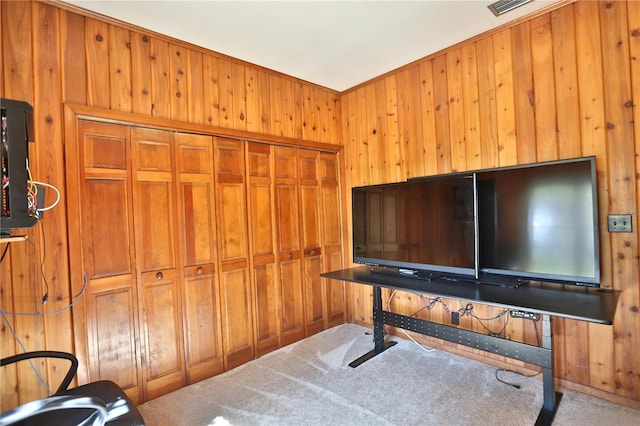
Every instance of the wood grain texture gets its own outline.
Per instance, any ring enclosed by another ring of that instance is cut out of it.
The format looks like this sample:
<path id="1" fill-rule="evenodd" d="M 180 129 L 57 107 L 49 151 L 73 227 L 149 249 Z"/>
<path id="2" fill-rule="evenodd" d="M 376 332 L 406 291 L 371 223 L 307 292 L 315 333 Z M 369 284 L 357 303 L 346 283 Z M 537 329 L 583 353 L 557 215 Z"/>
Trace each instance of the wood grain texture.
<path id="1" fill-rule="evenodd" d="M 45 274 L 54 281 L 51 306 L 65 306 L 82 287 L 82 277 L 69 276 L 69 270 L 79 270 L 74 252 L 82 249 L 78 240 L 68 236 L 66 224 L 75 225 L 78 198 L 68 190 L 78 179 L 65 183 L 65 175 L 73 177 L 65 151 L 66 105 L 99 106 L 119 120 L 157 119 L 167 126 L 182 123 L 190 129 L 222 129 L 245 138 L 283 143 L 345 147 L 340 154 L 340 195 L 344 217 L 351 217 L 350 187 L 466 169 L 596 154 L 598 172 L 602 286 L 624 291 L 613 327 L 555 322 L 554 339 L 558 352 L 556 376 L 562 383 L 602 396 L 640 402 L 640 376 L 637 357 L 640 296 L 638 280 L 638 233 L 609 235 L 603 219 L 610 213 L 638 214 L 640 195 L 637 172 L 640 167 L 640 118 L 637 106 L 640 87 L 638 2 L 579 1 L 561 5 L 558 9 L 478 37 L 342 93 L 335 92 L 159 35 L 84 15 L 70 6 L 34 1 L 2 1 L 0 5 L 2 63 L 1 96 L 28 101 L 36 108 L 35 178 L 53 183 L 62 190 L 62 202 L 44 222 L 46 241 L 30 230 L 37 256 L 13 245 L 1 267 L 2 309 L 40 309 L 41 281 L 37 262 L 44 257 Z M 75 352 L 87 362 L 86 347 L 74 340 L 71 329 L 87 327 L 75 312 L 86 308 L 79 302 L 72 316 L 12 319 L 18 336 L 28 341 L 28 348 L 54 347 Z M 371 323 L 371 289 L 349 284 L 346 289 L 348 321 Z M 42 395 L 42 391 L 25 383 L 16 393 L 14 384 L 31 371 L 14 370 L 2 375 L 2 400 L 18 403 Z M 535 334 L 527 323 L 509 324 L 512 334 L 531 342 Z M 2 356 L 19 350 L 7 330 L 2 329 Z M 279 275 L 300 283 L 300 267 L 283 264 Z M 448 321 L 441 304 L 428 313 L 435 320 Z M 425 300 L 402 300 L 402 309 L 414 309 Z M 80 383 L 89 378 L 85 361 L 78 374 Z M 181 51 L 180 60 L 172 62 L 170 45 Z M 350 242 L 342 253 L 346 264 L 350 256 Z M 221 81 L 221 66 L 232 81 Z M 177 88 L 187 94 L 172 100 Z M 186 66 L 186 77 L 173 81 Z M 463 132 L 451 124 L 462 123 Z M 330 262 L 340 262 L 334 252 Z M 343 233 L 348 242 L 351 228 Z"/>
<path id="2" fill-rule="evenodd" d="M 638 346 L 639 297 L 638 270 L 638 233 L 610 234 L 606 228 L 606 216 L 611 213 L 637 214 L 639 191 L 637 171 L 639 138 L 637 105 L 638 91 L 638 51 L 640 27 L 637 2 L 600 2 L 578 1 L 471 40 L 346 91 L 342 96 L 346 191 L 357 185 L 385 183 L 405 178 L 393 170 L 407 171 L 407 177 L 440 173 L 592 155 L 596 156 L 599 193 L 600 241 L 602 286 L 623 291 L 613 327 L 604 327 L 567 320 L 554 321 L 555 374 L 565 384 L 573 384 L 600 396 L 613 395 L 635 401 L 640 400 L 639 358 L 634 348 Z M 370 289 L 354 286 L 349 291 L 350 321 L 368 323 Z M 416 90 L 421 94 L 414 123 L 395 119 L 396 107 L 411 99 Z M 511 321 L 506 330 L 512 337 L 535 343 L 536 333 L 527 322 Z M 409 316 L 426 303 L 401 296 L 393 302 Z M 423 314 L 447 323 L 451 319 L 447 311 L 442 307 Z M 377 122 L 382 134 L 380 144 L 372 143 L 369 125 Z M 412 135 L 417 125 L 422 129 L 421 147 L 415 147 L 405 135 Z M 418 168 L 410 153 L 422 152 L 424 168 Z M 408 78 L 406 73 L 416 66 L 419 70 L 419 81 Z M 396 135 L 402 135 L 403 150 L 395 150 Z M 479 328 L 463 318 L 461 327 Z M 457 309 L 456 303 L 445 301 L 448 310 Z M 486 316 L 491 317 L 495 312 L 487 309 Z"/>

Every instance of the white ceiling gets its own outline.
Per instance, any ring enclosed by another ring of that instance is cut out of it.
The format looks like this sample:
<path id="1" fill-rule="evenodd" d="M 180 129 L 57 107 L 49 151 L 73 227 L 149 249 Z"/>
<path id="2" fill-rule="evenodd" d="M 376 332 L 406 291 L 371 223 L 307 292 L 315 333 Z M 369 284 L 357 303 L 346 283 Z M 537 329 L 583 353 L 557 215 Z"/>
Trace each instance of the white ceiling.
<path id="1" fill-rule="evenodd" d="M 135 0 L 67 0 L 68 3 L 147 29 L 338 91 L 342 91 L 392 70 L 557 2 L 559 0 L 536 0 L 496 18 L 487 7 L 494 1 L 472 0 L 371 1 L 252 1 L 238 0 L 232 1 L 210 0 L 189 1 L 165 0 L 145 1 Z"/>

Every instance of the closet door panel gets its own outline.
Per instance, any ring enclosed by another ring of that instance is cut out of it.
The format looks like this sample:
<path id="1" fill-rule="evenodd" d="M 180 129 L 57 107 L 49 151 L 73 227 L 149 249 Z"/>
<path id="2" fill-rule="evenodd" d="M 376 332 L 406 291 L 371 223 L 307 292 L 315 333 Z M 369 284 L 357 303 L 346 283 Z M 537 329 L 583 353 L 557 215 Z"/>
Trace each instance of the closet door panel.
<path id="1" fill-rule="evenodd" d="M 332 153 L 321 153 L 320 159 L 321 200 L 322 224 L 322 240 L 324 264 L 324 271 L 332 271 L 344 268 L 342 246 L 342 222 L 337 155 Z M 327 327 L 332 327 L 339 324 L 344 323 L 346 315 L 346 299 L 344 281 L 323 279 L 323 290 L 325 291 Z M 365 234 L 362 230 L 358 230 L 359 235 Z"/>
<path id="2" fill-rule="evenodd" d="M 282 316 L 283 346 L 304 338 L 304 297 L 301 283 L 300 260 L 286 260 L 280 262 L 280 270 L 282 309 L 283 311 Z"/>
<path id="3" fill-rule="evenodd" d="M 275 239 L 275 211 L 273 185 L 273 169 L 272 164 L 273 148 L 267 144 L 247 143 L 247 167 L 248 193 L 251 253 L 255 299 L 256 355 L 260 356 L 279 347 L 280 343 L 280 337 L 279 278 L 277 274 Z"/>
<path id="4" fill-rule="evenodd" d="M 218 204 L 220 223 L 220 228 L 224 233 L 221 250 L 221 259 L 225 262 L 241 260 L 246 262 L 248 254 L 247 242 L 246 215 L 245 203 L 246 199 L 244 182 L 231 182 L 220 179 L 218 182 Z"/>
<path id="5" fill-rule="evenodd" d="M 282 345 L 286 345 L 304 338 L 305 333 L 304 308 L 304 294 L 302 278 L 302 255 L 299 216 L 298 176 L 297 169 L 297 152 L 295 148 L 281 147 L 274 147 L 275 161 L 275 190 L 277 233 L 277 246 L 279 263 L 282 309 Z"/>
<path id="6" fill-rule="evenodd" d="M 90 278 L 94 278 L 125 274 L 130 274 L 134 271 L 131 262 L 131 237 L 130 228 L 125 225 L 129 222 L 128 211 L 130 211 L 126 175 L 120 176 L 89 176 L 85 175 L 84 194 L 86 205 L 82 212 L 86 236 L 92 243 L 83 245 L 83 249 L 85 270 Z M 116 221 L 115 215 L 119 216 L 120 220 Z M 120 226 L 114 226 L 120 222 Z"/>
<path id="7" fill-rule="evenodd" d="M 176 269 L 176 255 L 174 233 L 174 226 L 175 214 L 172 208 L 174 195 L 171 174 L 152 175 L 148 173 L 137 173 L 137 194 L 135 207 L 137 220 L 136 229 L 138 245 L 140 249 L 137 255 L 139 264 L 144 272 L 164 269 Z"/>
<path id="8" fill-rule="evenodd" d="M 138 128 L 133 128 L 131 132 L 132 144 L 132 160 L 134 176 L 134 202 L 136 257 L 140 292 L 139 301 L 141 314 L 143 376 L 145 399 L 151 399 L 184 386 L 186 379 L 183 348 L 182 311 L 182 278 L 177 272 L 177 214 L 174 165 L 174 141 L 172 132 Z"/>
<path id="9" fill-rule="evenodd" d="M 184 243 L 183 260 L 185 266 L 204 265 L 212 265 L 215 261 L 215 229 L 212 212 L 214 211 L 213 188 L 209 181 L 198 182 L 194 179 L 190 182 L 186 182 L 181 178 L 180 187 L 180 192 L 183 222 L 181 230 Z"/>
<path id="10" fill-rule="evenodd" d="M 226 349 L 226 369 L 231 369 L 253 359 L 253 328 L 251 312 L 248 308 L 251 304 L 251 299 L 249 281 L 247 274 L 247 268 L 235 268 L 221 273 L 221 292 L 224 300 L 223 319 L 226 326 L 224 338 Z"/>
<path id="11" fill-rule="evenodd" d="M 256 339 L 257 343 L 256 352 L 257 357 L 263 355 L 279 347 L 280 326 L 279 307 L 279 288 L 278 284 L 279 280 L 277 275 L 275 262 L 268 262 L 270 263 L 258 264 L 253 267 L 255 290 L 256 307 L 255 311 L 256 321 Z"/>
<path id="12" fill-rule="evenodd" d="M 203 268 L 201 272 L 198 266 L 193 272 L 187 274 L 185 278 L 185 296 L 184 301 L 186 346 L 187 354 L 188 380 L 190 384 L 223 372 L 222 338 L 220 331 L 219 300 L 216 290 L 217 286 L 216 277 L 212 268 Z"/>
<path id="13" fill-rule="evenodd" d="M 319 152 L 304 150 L 298 150 L 299 179 L 300 207 L 300 221 L 302 232 L 303 261 L 306 334 L 308 336 L 323 330 L 325 326 L 325 321 L 323 291 L 320 275 L 322 271 L 322 255 L 320 225 L 321 218 L 320 197 L 320 189 L 318 171 Z"/>
<path id="14" fill-rule="evenodd" d="M 78 170 L 79 182 L 78 188 L 79 236 L 81 243 L 81 270 L 75 273 L 84 276 L 85 286 L 84 311 L 78 310 L 78 314 L 84 316 L 76 324 L 77 341 L 86 343 L 87 381 L 112 380 L 122 387 L 134 401 L 142 401 L 141 382 L 141 369 L 139 352 L 137 291 L 133 233 L 132 190 L 129 149 L 130 130 L 124 126 L 80 120 L 78 126 L 77 156 L 68 158 L 70 166 Z"/>
<path id="15" fill-rule="evenodd" d="M 210 136 L 178 133 L 174 135 L 176 148 L 176 167 L 178 175 L 178 196 L 181 238 L 181 260 L 184 284 L 184 322 L 187 372 L 187 381 L 191 383 L 210 377 L 224 371 L 218 284 L 215 264 L 216 260 L 216 240 L 213 162 L 213 141 Z"/>
<path id="16" fill-rule="evenodd" d="M 253 302 L 252 287 L 249 269 L 249 260 L 244 146 L 242 142 L 217 138 L 215 140 L 216 210 L 218 229 L 218 242 L 220 287 L 224 353 L 225 357 L 225 368 L 229 369 L 253 359 L 254 351 Z"/>
<path id="17" fill-rule="evenodd" d="M 89 364 L 90 376 L 97 379 L 114 381 L 128 393 L 138 394 L 137 358 L 136 324 L 131 312 L 135 312 L 135 298 L 132 284 L 128 276 L 115 278 L 99 279 L 92 282 L 92 289 L 89 299 L 88 324 L 90 335 L 90 353 L 98 355 L 89 357 Z"/>
<path id="18" fill-rule="evenodd" d="M 166 270 L 142 274 L 142 283 L 144 346 L 145 361 L 146 399 L 152 399 L 185 385 L 185 377 L 182 352 L 181 318 L 179 312 L 179 299 L 175 271 Z"/>

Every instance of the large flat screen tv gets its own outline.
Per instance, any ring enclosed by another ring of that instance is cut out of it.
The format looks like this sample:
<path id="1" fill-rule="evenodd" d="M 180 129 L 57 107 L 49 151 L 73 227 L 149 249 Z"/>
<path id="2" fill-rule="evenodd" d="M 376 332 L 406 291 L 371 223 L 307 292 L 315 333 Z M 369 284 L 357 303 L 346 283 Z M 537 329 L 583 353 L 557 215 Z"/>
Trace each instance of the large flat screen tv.
<path id="1" fill-rule="evenodd" d="M 353 262 L 374 266 L 379 271 L 426 277 L 442 276 L 450 279 L 513 286 L 528 280 L 534 280 L 600 286 L 596 174 L 594 157 L 583 158 L 475 171 L 414 179 L 404 182 L 353 188 Z"/>

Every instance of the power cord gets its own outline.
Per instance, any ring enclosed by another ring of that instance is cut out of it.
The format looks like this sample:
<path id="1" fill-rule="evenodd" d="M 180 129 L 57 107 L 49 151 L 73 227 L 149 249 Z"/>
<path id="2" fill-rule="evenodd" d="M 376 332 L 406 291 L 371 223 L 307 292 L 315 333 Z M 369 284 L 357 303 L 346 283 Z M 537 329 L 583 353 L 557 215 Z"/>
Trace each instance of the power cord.
<path id="1" fill-rule="evenodd" d="M 83 275 L 83 286 L 80 292 L 73 299 L 68 305 L 62 308 L 53 311 L 47 312 L 29 312 L 31 313 L 5 311 L 0 308 L 0 313 L 8 315 L 17 316 L 47 317 L 53 315 L 61 313 L 68 310 L 75 305 L 84 294 L 88 285 L 88 279 L 85 272 Z"/>
<path id="2" fill-rule="evenodd" d="M 512 383 L 500 378 L 498 373 L 501 372 L 512 373 L 520 376 L 526 378 L 530 378 L 535 377 L 541 373 L 541 371 L 534 374 L 528 375 L 519 372 L 514 370 L 508 369 L 499 368 L 495 370 L 495 376 L 497 380 L 501 383 L 511 386 L 517 389 L 521 389 L 523 385 L 516 383 Z"/>
<path id="3" fill-rule="evenodd" d="M 437 350 L 431 347 L 426 346 L 422 344 L 416 340 L 404 329 L 400 328 L 400 331 L 409 339 L 417 345 L 422 349 L 427 352 L 432 352 Z M 430 310 L 432 309 L 434 305 L 438 302 L 439 297 L 435 299 L 431 299 L 429 304 L 422 308 L 417 311 L 411 315 L 412 317 L 418 315 L 416 314 L 425 309 Z M 390 307 L 391 301 L 396 294 L 397 290 L 393 290 L 387 302 L 387 310 L 390 311 Z"/>
<path id="4" fill-rule="evenodd" d="M 11 334 L 24 353 L 28 352 L 27 351 L 26 347 L 17 335 L 11 323 L 7 317 L 7 315 L 18 316 L 45 317 L 61 313 L 71 308 L 84 294 L 88 285 L 88 279 L 85 272 L 83 275 L 83 287 L 77 296 L 73 298 L 70 304 L 60 309 L 49 312 L 22 313 L 20 312 L 11 312 L 0 309 L 0 314 L 5 322 Z M 30 358 L 28 361 L 36 376 L 41 383 L 49 393 L 51 396 L 53 393 Z"/>
<path id="5" fill-rule="evenodd" d="M 498 381 L 502 383 L 513 387 L 517 389 L 521 389 L 522 385 L 520 384 L 508 382 L 500 378 L 498 374 L 499 372 L 503 372 L 512 373 L 526 378 L 530 378 L 538 376 L 542 372 L 542 368 L 537 372 L 533 374 L 529 375 L 524 374 L 514 370 L 508 369 L 498 368 L 495 372 L 495 376 Z M 529 320 L 532 321 L 535 330 L 537 345 L 540 346 L 540 340 L 537 327 L 536 321 L 532 319 Z"/>
<path id="6" fill-rule="evenodd" d="M 4 311 L 0 309 L 0 314 L 4 320 L 7 325 L 7 327 L 17 343 L 18 343 L 24 353 L 28 351 L 27 350 L 23 343 L 16 334 L 14 329 L 12 325 L 6 316 Z M 53 395 L 53 392 L 48 385 L 42 376 L 39 371 L 33 363 L 31 359 L 27 359 L 27 360 L 39 381 L 44 387 L 48 391 L 49 395 Z"/>

